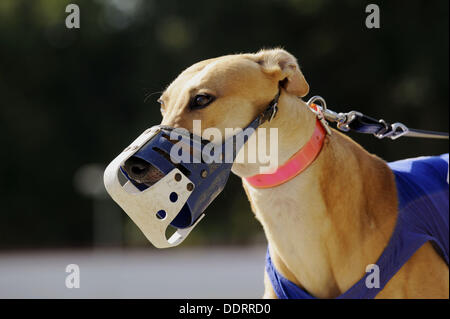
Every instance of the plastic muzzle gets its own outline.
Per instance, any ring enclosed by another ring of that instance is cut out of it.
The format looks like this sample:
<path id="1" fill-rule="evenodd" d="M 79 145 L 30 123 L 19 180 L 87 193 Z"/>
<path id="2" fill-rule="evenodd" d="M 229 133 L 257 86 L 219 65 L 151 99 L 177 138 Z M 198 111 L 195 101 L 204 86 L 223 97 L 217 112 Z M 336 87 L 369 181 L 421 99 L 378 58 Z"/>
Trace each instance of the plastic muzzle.
<path id="1" fill-rule="evenodd" d="M 222 154 L 225 150 L 225 146 L 220 146 L 220 151 L 209 158 L 203 151 L 208 142 L 183 130 L 157 126 L 147 130 L 142 134 L 114 160 L 109 164 L 105 171 L 104 178 L 106 188 L 111 197 L 117 202 L 156 247 L 163 248 L 177 245 L 184 239 L 203 216 L 203 212 L 207 207 L 220 193 L 226 185 L 237 150 L 233 150 L 232 160 L 224 163 Z M 178 150 L 188 150 L 189 157 L 187 161 L 174 161 L 171 156 L 174 146 L 178 146 Z M 166 236 L 166 230 L 169 224 L 178 229 L 168 240 Z M 170 140 L 173 135 L 177 136 L 179 140 Z"/>

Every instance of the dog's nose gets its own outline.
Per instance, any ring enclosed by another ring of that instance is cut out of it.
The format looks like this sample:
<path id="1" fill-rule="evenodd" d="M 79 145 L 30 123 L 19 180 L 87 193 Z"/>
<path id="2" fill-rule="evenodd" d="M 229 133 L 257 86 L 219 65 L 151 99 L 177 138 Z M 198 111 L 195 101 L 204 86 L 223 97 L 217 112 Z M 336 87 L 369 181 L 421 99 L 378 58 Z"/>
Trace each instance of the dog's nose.
<path id="1" fill-rule="evenodd" d="M 155 183 L 165 176 L 164 174 L 152 165 L 144 160 L 136 157 L 130 157 L 125 163 L 123 168 L 130 178 L 135 181 L 139 183 L 147 184 L 151 185 Z"/>

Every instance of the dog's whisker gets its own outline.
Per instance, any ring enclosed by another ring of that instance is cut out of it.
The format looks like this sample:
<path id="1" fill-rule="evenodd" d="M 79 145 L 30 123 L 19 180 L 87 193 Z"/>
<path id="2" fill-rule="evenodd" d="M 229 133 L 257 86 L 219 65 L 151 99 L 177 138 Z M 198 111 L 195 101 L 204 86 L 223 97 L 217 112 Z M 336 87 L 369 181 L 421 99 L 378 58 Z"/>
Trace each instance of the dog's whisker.
<path id="1" fill-rule="evenodd" d="M 156 94 L 161 94 L 164 92 L 162 91 L 158 91 L 156 92 L 150 93 L 146 95 L 145 95 L 144 99 L 144 103 L 147 103 L 147 100 L 152 96 Z"/>

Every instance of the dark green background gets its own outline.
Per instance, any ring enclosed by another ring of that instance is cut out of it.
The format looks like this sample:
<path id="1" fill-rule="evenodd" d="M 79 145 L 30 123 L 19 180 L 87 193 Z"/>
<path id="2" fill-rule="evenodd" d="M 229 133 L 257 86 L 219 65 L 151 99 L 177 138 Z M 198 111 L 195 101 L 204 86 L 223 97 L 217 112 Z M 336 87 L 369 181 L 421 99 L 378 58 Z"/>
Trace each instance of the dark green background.
<path id="1" fill-rule="evenodd" d="M 107 164 L 142 131 L 160 121 L 159 107 L 156 102 L 157 94 L 144 101 L 147 94 L 163 90 L 183 69 L 200 60 L 225 54 L 257 51 L 262 48 L 282 46 L 297 57 L 311 88 L 311 94 L 321 94 L 336 111 L 358 110 L 391 121 L 400 121 L 412 127 L 448 131 L 448 1 L 337 1 L 333 0 L 247 1 L 128 1 L 54 1 L 0 0 L 0 70 L 1 178 L 0 249 L 93 246 L 93 200 L 80 194 L 74 187 L 74 172 L 87 163 Z M 185 245 L 244 244 L 263 241 L 262 229 L 254 218 L 238 178 L 232 176 L 225 190 L 207 210 L 207 215 L 187 241 Z M 372 137 L 351 135 L 367 149 L 388 160 L 448 152 L 448 142 L 415 139 L 379 140 Z M 124 213 L 119 213 L 123 223 L 123 231 L 106 245 L 151 246 Z M 65 5 L 70 2 L 79 4 L 81 12 L 81 29 L 65 29 Z M 381 29 L 365 28 L 365 6 L 370 3 L 378 3 L 381 11 Z M 115 215 L 119 211 L 114 203 L 104 201 Z"/>

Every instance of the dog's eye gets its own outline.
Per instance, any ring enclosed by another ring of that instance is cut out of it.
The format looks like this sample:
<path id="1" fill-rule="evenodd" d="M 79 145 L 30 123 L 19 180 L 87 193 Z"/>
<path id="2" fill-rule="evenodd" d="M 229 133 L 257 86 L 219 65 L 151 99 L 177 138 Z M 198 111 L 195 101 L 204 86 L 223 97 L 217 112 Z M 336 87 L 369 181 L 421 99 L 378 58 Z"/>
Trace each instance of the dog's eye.
<path id="1" fill-rule="evenodd" d="M 191 109 L 200 109 L 205 107 L 209 105 L 214 99 L 214 97 L 210 95 L 206 94 L 201 94 L 194 96 L 194 97 L 191 103 Z"/>

